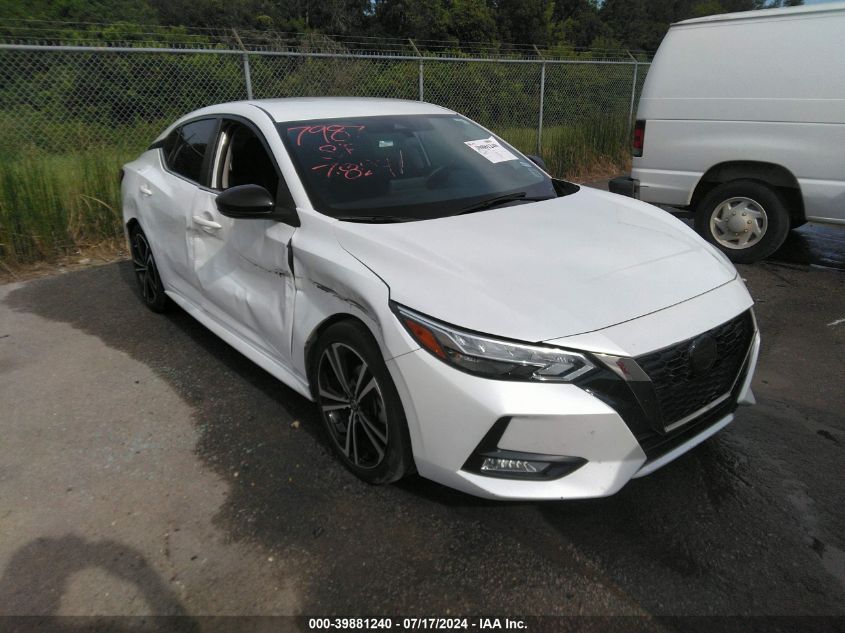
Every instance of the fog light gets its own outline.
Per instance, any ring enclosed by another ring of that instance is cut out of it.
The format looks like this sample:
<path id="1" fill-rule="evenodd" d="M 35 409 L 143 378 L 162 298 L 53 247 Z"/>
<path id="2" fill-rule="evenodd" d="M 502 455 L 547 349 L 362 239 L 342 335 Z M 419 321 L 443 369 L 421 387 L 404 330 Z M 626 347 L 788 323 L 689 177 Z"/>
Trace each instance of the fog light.
<path id="1" fill-rule="evenodd" d="M 543 471 L 550 465 L 546 462 L 532 461 L 517 459 L 494 458 L 486 457 L 483 461 L 480 470 L 483 472 L 514 473 L 535 474 Z"/>

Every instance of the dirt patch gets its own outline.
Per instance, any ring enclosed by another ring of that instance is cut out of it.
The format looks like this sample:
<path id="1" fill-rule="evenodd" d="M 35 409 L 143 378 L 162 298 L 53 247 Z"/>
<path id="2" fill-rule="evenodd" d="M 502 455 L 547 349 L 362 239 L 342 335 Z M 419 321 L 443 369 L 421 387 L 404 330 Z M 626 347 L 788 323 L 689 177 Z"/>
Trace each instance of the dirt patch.
<path id="1" fill-rule="evenodd" d="M 578 183 L 591 183 L 597 181 L 609 180 L 623 174 L 629 174 L 631 169 L 630 158 L 621 167 L 618 162 L 607 157 L 604 157 L 583 168 L 575 170 L 567 173 L 563 178 Z"/>
<path id="2" fill-rule="evenodd" d="M 75 271 L 124 260 L 129 258 L 128 248 L 124 240 L 120 238 L 107 240 L 93 245 L 78 246 L 73 253 L 67 254 L 48 261 L 42 261 L 23 265 L 11 266 L 0 260 L 0 284 L 22 281 Z"/>

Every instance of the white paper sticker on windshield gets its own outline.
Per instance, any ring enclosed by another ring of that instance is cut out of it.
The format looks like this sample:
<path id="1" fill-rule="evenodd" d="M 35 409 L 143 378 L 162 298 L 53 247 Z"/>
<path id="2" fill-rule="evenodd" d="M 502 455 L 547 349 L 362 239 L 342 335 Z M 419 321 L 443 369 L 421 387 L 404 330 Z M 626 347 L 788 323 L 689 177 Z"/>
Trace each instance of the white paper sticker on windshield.
<path id="1" fill-rule="evenodd" d="M 466 145 L 488 160 L 492 163 L 496 163 L 518 159 L 517 157 L 499 143 L 494 137 L 490 138 L 465 142 Z"/>

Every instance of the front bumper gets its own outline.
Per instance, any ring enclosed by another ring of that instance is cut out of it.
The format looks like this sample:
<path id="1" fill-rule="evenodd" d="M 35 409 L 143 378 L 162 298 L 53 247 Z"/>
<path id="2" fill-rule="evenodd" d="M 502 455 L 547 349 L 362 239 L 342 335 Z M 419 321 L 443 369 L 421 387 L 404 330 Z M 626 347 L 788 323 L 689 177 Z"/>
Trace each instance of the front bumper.
<path id="1" fill-rule="evenodd" d="M 645 454 L 622 419 L 611 407 L 574 385 L 498 381 L 476 377 L 451 368 L 424 350 L 418 350 L 388 361 L 388 366 L 402 398 L 412 435 L 415 462 L 420 475 L 454 488 L 482 497 L 506 499 L 543 499 L 597 497 L 613 494 L 637 472 L 646 460 Z M 462 468 L 495 423 L 504 418 L 510 419 L 497 447 L 507 450 L 586 458 L 587 463 L 566 477 L 544 481 L 503 479 L 472 473 Z"/>
<path id="2" fill-rule="evenodd" d="M 390 359 L 388 365 L 402 399 L 410 427 L 416 467 L 422 476 L 477 496 L 500 499 L 570 499 L 608 496 L 618 491 L 630 479 L 648 474 L 677 458 L 730 423 L 737 405 L 753 403 L 750 386 L 759 348 L 759 334 L 755 331 L 742 370 L 726 402 L 656 440 L 646 438 L 636 423 L 632 423 L 628 405 L 572 384 L 561 384 L 497 381 L 469 375 L 446 365 L 422 349 Z M 582 459 L 577 468 L 561 477 L 541 479 L 514 479 L 482 474 L 470 466 L 480 450 L 488 450 L 491 432 L 494 436 L 494 450 Z M 703 331 L 695 325 L 685 335 L 694 336 Z M 646 320 L 659 327 L 656 315 L 636 320 Z M 633 337 L 642 323 L 630 331 Z M 724 298 L 727 289 L 718 294 Z"/>

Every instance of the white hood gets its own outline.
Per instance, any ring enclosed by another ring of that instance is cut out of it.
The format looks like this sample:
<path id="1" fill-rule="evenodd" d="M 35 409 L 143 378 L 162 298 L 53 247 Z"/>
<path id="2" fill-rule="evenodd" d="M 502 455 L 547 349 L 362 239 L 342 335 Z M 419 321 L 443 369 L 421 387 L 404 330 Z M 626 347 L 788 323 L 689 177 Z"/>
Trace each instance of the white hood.
<path id="1" fill-rule="evenodd" d="M 337 222 L 335 231 L 341 245 L 387 283 L 392 300 L 445 322 L 484 333 L 531 342 L 543 341 L 601 329 L 675 305 L 727 283 L 737 275 L 734 267 L 681 221 L 649 204 L 592 189 L 582 188 L 576 193 L 549 201 L 522 204 L 434 220 L 381 225 Z"/>

